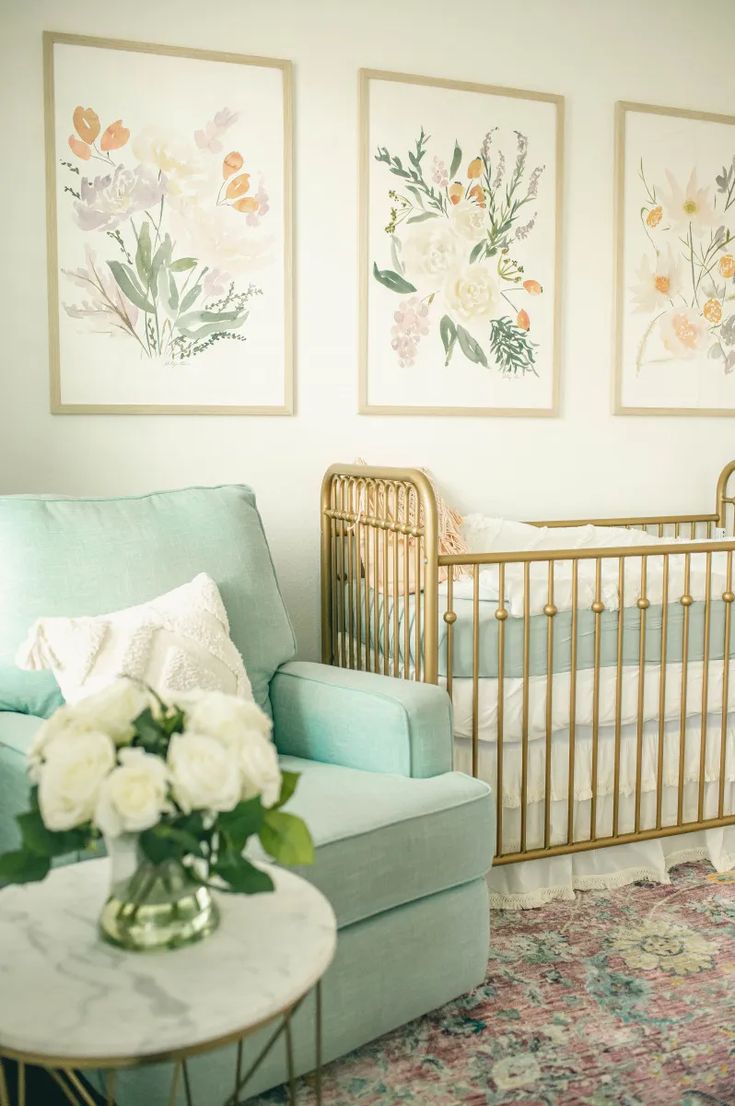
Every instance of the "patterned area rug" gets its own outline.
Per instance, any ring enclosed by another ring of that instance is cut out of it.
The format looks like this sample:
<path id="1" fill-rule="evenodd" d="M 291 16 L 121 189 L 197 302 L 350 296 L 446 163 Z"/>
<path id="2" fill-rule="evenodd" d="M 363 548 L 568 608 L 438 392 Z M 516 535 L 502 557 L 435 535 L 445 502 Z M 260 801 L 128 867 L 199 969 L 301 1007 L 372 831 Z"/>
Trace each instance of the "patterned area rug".
<path id="1" fill-rule="evenodd" d="M 485 983 L 471 994 L 364 1047 L 326 1068 L 324 1106 L 683 1106 L 735 1106 L 735 873 L 717 875 L 705 861 L 675 868 L 670 886 L 638 884 L 612 891 L 580 893 L 575 902 L 553 903 L 539 910 L 493 914 L 492 950 Z M 278 1090 L 258 1100 L 264 1105 L 286 1101 Z M 314 1101 L 302 1083 L 299 1102 Z"/>

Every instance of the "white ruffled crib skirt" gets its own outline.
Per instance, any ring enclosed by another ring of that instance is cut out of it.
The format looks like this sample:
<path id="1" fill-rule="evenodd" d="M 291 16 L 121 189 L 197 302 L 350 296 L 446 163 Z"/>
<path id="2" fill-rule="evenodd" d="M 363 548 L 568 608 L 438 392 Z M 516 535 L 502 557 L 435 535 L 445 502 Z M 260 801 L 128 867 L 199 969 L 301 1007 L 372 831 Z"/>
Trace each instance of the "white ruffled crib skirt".
<path id="1" fill-rule="evenodd" d="M 640 880 L 669 883 L 668 872 L 674 865 L 697 859 L 708 859 L 718 873 L 735 867 L 735 826 L 728 826 L 493 867 L 488 878 L 493 909 L 537 908 L 554 899 L 574 899 L 575 891 L 617 887 Z M 529 743 L 526 819 L 526 848 L 542 847 L 544 831 L 545 742 L 537 740 Z M 504 748 L 503 801 L 503 852 L 512 852 L 520 848 L 521 748 L 515 743 Z M 552 747 L 551 844 L 563 844 L 567 839 L 568 818 L 569 740 L 566 734 L 555 734 Z M 575 743 L 574 831 L 577 841 L 590 836 L 592 735 L 590 727 L 579 727 Z M 622 835 L 635 829 L 636 728 L 628 725 L 621 730 L 618 819 L 618 832 Z M 599 734 L 596 816 L 597 837 L 612 833 L 615 756 L 614 734 L 605 728 Z M 657 723 L 644 726 L 642 748 L 640 827 L 644 829 L 655 827 L 659 736 Z M 689 718 L 685 736 L 683 820 L 698 821 L 701 759 L 701 717 Z M 665 726 L 661 818 L 663 827 L 677 822 L 679 766 L 679 725 L 670 722 Z M 720 761 L 721 719 L 713 715 L 708 720 L 704 766 L 703 817 L 717 817 L 720 799 Z M 725 812 L 735 808 L 735 717 L 728 716 L 723 797 Z M 496 743 L 484 740 L 478 748 L 478 775 L 495 787 L 497 763 Z M 455 739 L 455 769 L 471 772 L 471 743 L 464 738 Z"/>

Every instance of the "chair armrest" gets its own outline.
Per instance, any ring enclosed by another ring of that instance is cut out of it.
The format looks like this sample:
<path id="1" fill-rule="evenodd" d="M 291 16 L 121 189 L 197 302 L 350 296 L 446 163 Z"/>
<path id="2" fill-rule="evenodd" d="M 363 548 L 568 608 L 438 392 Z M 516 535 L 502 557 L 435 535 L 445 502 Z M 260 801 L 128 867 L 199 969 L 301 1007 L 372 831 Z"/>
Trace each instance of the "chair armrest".
<path id="1" fill-rule="evenodd" d="M 294 661 L 282 665 L 272 680 L 270 689 L 276 745 L 281 753 L 368 771 L 423 777 L 438 775 L 452 770 L 451 706 L 447 694 L 437 686 L 368 673 L 342 669 L 318 663 Z"/>

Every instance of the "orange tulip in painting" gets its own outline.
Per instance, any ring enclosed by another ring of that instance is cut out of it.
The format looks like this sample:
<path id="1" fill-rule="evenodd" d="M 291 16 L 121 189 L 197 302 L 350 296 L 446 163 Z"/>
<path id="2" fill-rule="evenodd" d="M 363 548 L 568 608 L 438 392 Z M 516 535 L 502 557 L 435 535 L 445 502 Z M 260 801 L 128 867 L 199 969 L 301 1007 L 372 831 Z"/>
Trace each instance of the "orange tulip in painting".
<path id="1" fill-rule="evenodd" d="M 232 151 L 223 160 L 223 178 L 227 179 L 234 173 L 238 172 L 243 167 L 243 157 L 238 151 Z"/>
<path id="2" fill-rule="evenodd" d="M 464 192 L 464 188 L 462 184 L 458 182 L 453 182 L 448 189 L 448 195 L 451 203 L 455 205 L 458 204 L 463 197 Z"/>
<path id="3" fill-rule="evenodd" d="M 529 293 L 533 295 L 540 295 L 543 291 L 542 285 L 537 281 L 533 279 L 530 279 L 523 282 L 524 289 Z"/>
<path id="4" fill-rule="evenodd" d="M 250 185 L 250 177 L 248 173 L 243 173 L 232 180 L 228 186 L 226 193 L 227 199 L 237 199 L 243 196 L 248 192 Z"/>
<path id="5" fill-rule="evenodd" d="M 482 161 L 480 157 L 477 157 L 470 162 L 467 171 L 468 179 L 476 179 L 481 175 L 482 169 Z"/>
<path id="6" fill-rule="evenodd" d="M 98 136 L 100 131 L 100 122 L 99 118 L 92 108 L 84 108 L 78 105 L 73 112 L 73 124 L 78 135 L 85 144 L 90 144 L 94 142 Z"/>
<path id="7" fill-rule="evenodd" d="M 516 324 L 521 330 L 528 331 L 530 328 L 530 319 L 528 313 L 523 309 L 517 314 Z"/>
<path id="8" fill-rule="evenodd" d="M 258 211 L 259 207 L 258 200 L 254 197 L 249 197 L 247 196 L 235 201 L 232 205 L 237 211 L 248 214 L 252 214 Z"/>
<path id="9" fill-rule="evenodd" d="M 131 132 L 122 125 L 122 120 L 119 119 L 108 126 L 102 136 L 100 143 L 100 148 L 106 152 L 117 149 L 123 146 L 128 142 Z"/>
<path id="10" fill-rule="evenodd" d="M 69 135 L 68 143 L 71 149 L 76 156 L 83 160 L 89 160 L 92 153 L 91 147 L 74 135 Z"/>

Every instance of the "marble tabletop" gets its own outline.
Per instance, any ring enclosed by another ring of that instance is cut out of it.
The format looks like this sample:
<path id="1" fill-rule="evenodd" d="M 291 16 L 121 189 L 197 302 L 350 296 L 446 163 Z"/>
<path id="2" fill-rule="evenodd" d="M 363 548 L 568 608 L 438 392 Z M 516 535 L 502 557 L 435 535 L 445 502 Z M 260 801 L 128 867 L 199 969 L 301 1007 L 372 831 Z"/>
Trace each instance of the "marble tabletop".
<path id="1" fill-rule="evenodd" d="M 0 1052 L 29 1054 L 61 1068 L 70 1059 L 79 1067 L 105 1061 L 108 1065 L 166 1057 L 243 1033 L 291 1006 L 314 986 L 331 962 L 336 944 L 336 924 L 331 905 L 311 884 L 289 872 L 268 865 L 277 891 L 258 895 L 217 895 L 222 920 L 217 931 L 200 943 L 174 951 L 138 953 L 119 950 L 101 941 L 96 923 L 108 889 L 109 871 L 107 858 L 55 869 L 43 882 L 0 890 Z"/>

